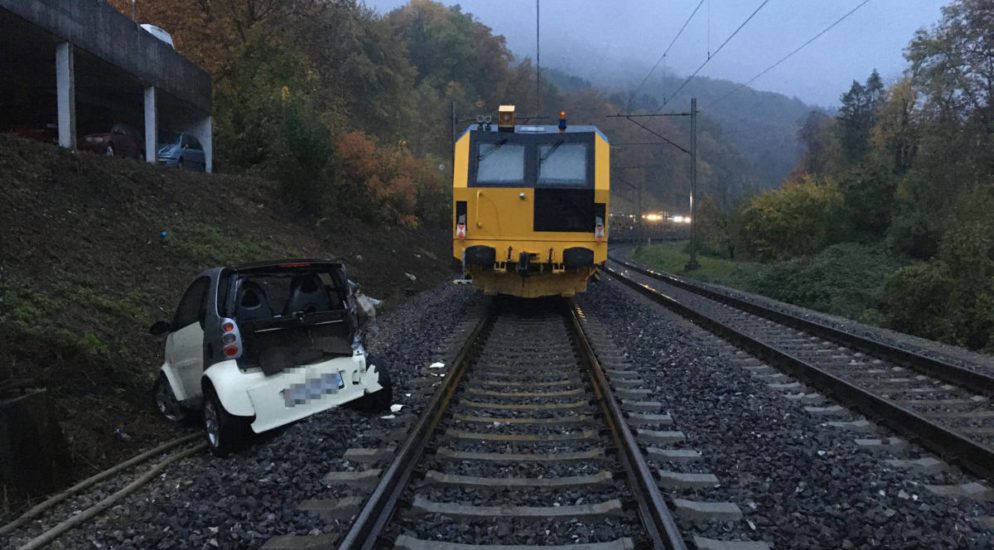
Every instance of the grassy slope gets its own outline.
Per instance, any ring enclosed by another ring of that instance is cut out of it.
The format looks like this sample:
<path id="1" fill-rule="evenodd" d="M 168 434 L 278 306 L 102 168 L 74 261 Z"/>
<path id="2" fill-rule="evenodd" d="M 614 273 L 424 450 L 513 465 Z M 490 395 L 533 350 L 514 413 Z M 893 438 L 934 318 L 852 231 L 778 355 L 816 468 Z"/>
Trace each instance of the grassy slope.
<path id="1" fill-rule="evenodd" d="M 201 269 L 225 263 L 288 257 L 345 257 L 351 273 L 367 293 L 390 303 L 449 277 L 449 236 L 443 231 L 411 231 L 371 226 L 346 218 L 312 220 L 285 209 L 276 184 L 266 180 L 225 175 L 205 175 L 158 168 L 133 161 L 64 151 L 52 146 L 0 135 L 0 343 L 0 399 L 17 394 L 17 388 L 46 387 L 54 399 L 80 475 L 109 464 L 176 432 L 152 416 L 149 388 L 162 358 L 162 341 L 145 333 L 151 321 L 169 317 L 186 286 Z M 126 440 L 113 434 L 119 426 L 130 436 Z"/>
<path id="2" fill-rule="evenodd" d="M 656 268 L 755 293 L 800 306 L 876 325 L 885 325 L 885 318 L 880 309 L 884 282 L 891 273 L 908 264 L 906 260 L 892 256 L 881 247 L 848 243 L 830 247 L 811 257 L 769 264 L 730 260 L 705 256 L 700 257 L 701 269 L 687 273 L 682 272 L 688 257 L 685 251 L 686 242 L 674 242 L 644 247 L 635 253 L 634 259 Z"/>

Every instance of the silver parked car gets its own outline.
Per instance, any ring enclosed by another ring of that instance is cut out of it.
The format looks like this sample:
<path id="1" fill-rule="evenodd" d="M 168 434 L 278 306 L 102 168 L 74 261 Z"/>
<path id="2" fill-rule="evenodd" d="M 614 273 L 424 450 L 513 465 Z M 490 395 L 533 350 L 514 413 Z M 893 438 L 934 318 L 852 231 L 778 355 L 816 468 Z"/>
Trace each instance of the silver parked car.
<path id="1" fill-rule="evenodd" d="M 160 136 L 157 157 L 158 165 L 173 166 L 193 170 L 206 171 L 206 157 L 203 147 L 197 138 L 187 133 L 171 133 Z"/>

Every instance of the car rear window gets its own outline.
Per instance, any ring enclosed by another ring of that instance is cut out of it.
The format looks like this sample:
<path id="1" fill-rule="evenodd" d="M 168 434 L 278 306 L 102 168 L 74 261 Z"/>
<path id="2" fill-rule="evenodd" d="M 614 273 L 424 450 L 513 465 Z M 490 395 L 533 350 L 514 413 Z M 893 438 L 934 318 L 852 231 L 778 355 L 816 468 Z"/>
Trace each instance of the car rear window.
<path id="1" fill-rule="evenodd" d="M 345 293 L 329 272 L 303 271 L 300 272 L 268 273 L 237 276 L 232 287 L 236 293 L 226 300 L 230 306 L 227 315 L 235 317 L 239 321 L 254 320 L 278 319 L 295 315 L 345 309 Z"/>

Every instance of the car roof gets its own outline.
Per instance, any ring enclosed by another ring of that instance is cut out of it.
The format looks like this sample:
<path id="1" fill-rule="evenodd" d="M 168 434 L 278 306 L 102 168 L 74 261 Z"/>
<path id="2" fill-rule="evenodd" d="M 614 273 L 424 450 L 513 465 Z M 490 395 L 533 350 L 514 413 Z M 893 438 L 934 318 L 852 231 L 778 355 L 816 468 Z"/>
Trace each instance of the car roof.
<path id="1" fill-rule="evenodd" d="M 284 259 L 282 260 L 263 261 L 244 264 L 228 266 L 225 269 L 238 273 L 264 272 L 269 271 L 292 270 L 301 268 L 318 267 L 338 269 L 345 266 L 340 260 L 334 259 Z"/>

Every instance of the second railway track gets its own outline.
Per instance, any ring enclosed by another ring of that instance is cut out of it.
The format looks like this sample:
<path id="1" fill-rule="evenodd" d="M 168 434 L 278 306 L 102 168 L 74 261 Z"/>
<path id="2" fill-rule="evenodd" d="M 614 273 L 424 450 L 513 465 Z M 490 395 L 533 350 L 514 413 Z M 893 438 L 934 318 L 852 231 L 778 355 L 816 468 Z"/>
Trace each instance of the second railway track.
<path id="1" fill-rule="evenodd" d="M 578 316 L 582 314 L 573 305 L 558 301 L 501 307 L 479 326 L 452 366 L 445 381 L 402 444 L 349 531 L 339 543 L 340 548 L 458 549 L 482 541 L 521 545 L 591 544 L 583 548 L 607 550 L 639 547 L 684 548 L 683 541 L 608 384 L 606 376 L 584 334 Z"/>
<path id="2" fill-rule="evenodd" d="M 727 339 L 743 349 L 887 425 L 900 434 L 918 441 L 937 454 L 982 477 L 994 478 L 994 410 L 989 399 L 994 393 L 994 378 L 986 374 L 848 332 L 723 293 L 699 284 L 612 258 L 606 268 L 607 273 L 669 308 Z"/>

